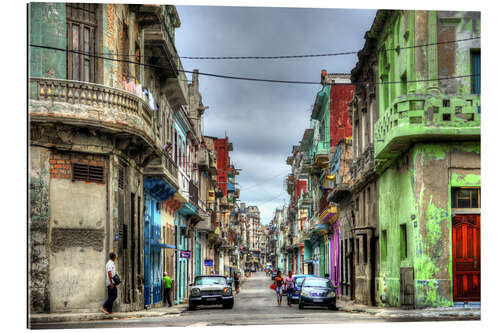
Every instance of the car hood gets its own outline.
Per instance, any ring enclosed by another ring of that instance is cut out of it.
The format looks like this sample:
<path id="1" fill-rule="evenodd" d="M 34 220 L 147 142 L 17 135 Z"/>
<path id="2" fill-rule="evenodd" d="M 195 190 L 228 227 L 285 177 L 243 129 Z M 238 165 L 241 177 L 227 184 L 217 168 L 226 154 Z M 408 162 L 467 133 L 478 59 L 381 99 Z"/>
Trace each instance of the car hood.
<path id="1" fill-rule="evenodd" d="M 196 285 L 192 287 L 194 288 L 198 288 L 201 290 L 220 290 L 222 291 L 228 285 L 214 284 L 210 284 L 206 285 Z"/>

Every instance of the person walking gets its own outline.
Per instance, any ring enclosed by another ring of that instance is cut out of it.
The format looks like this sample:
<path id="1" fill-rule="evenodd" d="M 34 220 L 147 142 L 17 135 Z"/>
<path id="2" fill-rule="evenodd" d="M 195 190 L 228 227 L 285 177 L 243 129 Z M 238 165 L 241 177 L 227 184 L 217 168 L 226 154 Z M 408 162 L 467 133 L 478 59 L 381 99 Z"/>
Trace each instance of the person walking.
<path id="1" fill-rule="evenodd" d="M 164 293 L 163 296 L 163 301 L 164 305 L 168 300 L 169 307 L 172 307 L 172 301 L 171 303 L 170 293 L 172 284 L 172 280 L 165 271 L 163 274 Z"/>
<path id="2" fill-rule="evenodd" d="M 287 303 L 290 308 L 291 306 L 292 297 L 295 286 L 294 281 L 292 275 L 292 271 L 290 271 L 289 270 L 288 275 L 285 280 L 285 288 L 287 296 Z"/>
<path id="3" fill-rule="evenodd" d="M 236 294 L 240 293 L 239 292 L 239 288 L 240 282 L 238 275 L 238 273 L 236 272 L 234 272 L 234 277 L 233 279 L 235 287 Z"/>
<path id="4" fill-rule="evenodd" d="M 112 307 L 113 307 L 113 303 L 116 299 L 118 295 L 117 290 L 117 286 L 114 285 L 113 281 L 113 277 L 117 274 L 115 266 L 115 261 L 117 257 L 116 253 L 111 252 L 109 255 L 109 259 L 106 265 L 106 282 L 108 297 L 104 304 L 101 307 L 101 311 L 109 315 L 113 314 Z"/>
<path id="5" fill-rule="evenodd" d="M 277 302 L 280 307 L 282 301 L 282 297 L 283 287 L 284 281 L 281 275 L 281 271 L 278 271 L 277 275 L 275 279 L 276 290 L 277 296 Z"/>

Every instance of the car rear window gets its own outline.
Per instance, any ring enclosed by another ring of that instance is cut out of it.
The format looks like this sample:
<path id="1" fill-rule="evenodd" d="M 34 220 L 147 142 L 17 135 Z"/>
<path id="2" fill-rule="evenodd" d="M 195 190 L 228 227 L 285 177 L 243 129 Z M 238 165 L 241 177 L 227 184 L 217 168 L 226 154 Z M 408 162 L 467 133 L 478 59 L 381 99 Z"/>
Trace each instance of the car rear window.
<path id="1" fill-rule="evenodd" d="M 299 277 L 295 279 L 295 283 L 297 284 L 301 284 L 305 278 L 303 277 Z"/>
<path id="2" fill-rule="evenodd" d="M 199 277 L 198 279 L 197 277 L 194 284 L 197 285 L 203 285 L 218 284 L 222 285 L 226 284 L 226 281 L 224 277 Z"/>
<path id="3" fill-rule="evenodd" d="M 329 288 L 333 288 L 333 287 L 330 280 L 314 279 L 306 279 L 306 280 L 304 283 L 304 287 L 314 287 Z"/>

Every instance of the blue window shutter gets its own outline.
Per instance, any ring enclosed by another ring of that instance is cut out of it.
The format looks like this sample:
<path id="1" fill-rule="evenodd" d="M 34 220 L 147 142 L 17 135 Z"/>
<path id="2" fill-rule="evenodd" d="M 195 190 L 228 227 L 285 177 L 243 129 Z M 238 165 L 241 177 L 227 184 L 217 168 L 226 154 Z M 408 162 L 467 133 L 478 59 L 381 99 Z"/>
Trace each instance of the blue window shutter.
<path id="1" fill-rule="evenodd" d="M 472 93 L 475 94 L 480 94 L 481 92 L 481 79 L 480 75 L 481 71 L 481 67 L 480 52 L 476 51 L 471 53 L 472 67 L 472 74 L 475 75 L 472 79 Z"/>

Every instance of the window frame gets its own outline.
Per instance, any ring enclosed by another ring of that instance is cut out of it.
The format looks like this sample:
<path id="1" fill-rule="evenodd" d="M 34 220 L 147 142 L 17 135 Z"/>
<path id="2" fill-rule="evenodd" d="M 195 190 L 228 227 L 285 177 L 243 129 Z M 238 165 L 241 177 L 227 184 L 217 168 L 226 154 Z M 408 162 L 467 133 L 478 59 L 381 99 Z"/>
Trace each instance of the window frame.
<path id="1" fill-rule="evenodd" d="M 68 3 L 66 7 L 67 43 L 67 79 L 77 81 L 97 83 L 97 58 L 89 55 L 96 52 L 97 42 L 97 23 L 98 9 L 97 4 L 86 4 Z M 78 28 L 77 37 L 78 46 L 76 49 L 73 43 L 76 36 L 73 32 L 75 28 Z M 88 48 L 86 51 L 85 32 L 88 31 Z M 86 76 L 85 63 L 88 63 L 88 81 Z M 78 51 L 83 53 L 87 53 L 87 55 L 75 53 L 70 51 Z M 77 10 L 85 14 L 74 15 Z M 75 68 L 75 60 L 78 60 L 78 67 Z M 87 8 L 74 7 L 78 5 L 82 5 Z M 77 68 L 78 75 L 75 74 Z"/>

